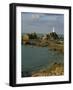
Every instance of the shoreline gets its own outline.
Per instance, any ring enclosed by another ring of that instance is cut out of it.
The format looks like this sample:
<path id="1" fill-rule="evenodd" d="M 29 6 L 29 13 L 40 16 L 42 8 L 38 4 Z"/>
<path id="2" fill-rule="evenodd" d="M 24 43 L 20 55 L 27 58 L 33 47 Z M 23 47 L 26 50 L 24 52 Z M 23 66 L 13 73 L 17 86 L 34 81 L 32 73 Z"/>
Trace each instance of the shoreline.
<path id="1" fill-rule="evenodd" d="M 61 53 L 64 53 L 64 44 L 62 43 L 63 44 L 59 43 L 59 41 L 54 42 L 56 41 L 49 41 L 43 40 L 45 41 L 39 41 L 41 42 L 36 41 L 36 43 L 32 44 L 28 43 L 30 42 L 26 43 L 28 42 L 24 43 L 23 41 L 23 45 L 29 46 L 33 48 L 34 47 L 48 47 L 48 49 L 55 51 L 57 51 Z M 35 42 L 35 40 L 32 41 Z"/>
<path id="2" fill-rule="evenodd" d="M 64 65 L 60 63 L 58 64 L 59 63 L 54 63 L 50 68 L 46 68 L 38 70 L 39 71 L 32 72 L 32 77 L 45 76 L 57 76 L 64 75 Z"/>
<path id="3" fill-rule="evenodd" d="M 55 63 L 49 68 L 50 67 L 45 67 L 44 69 L 44 67 L 41 69 L 35 71 L 29 72 L 24 72 L 22 73 L 22 77 L 37 77 L 41 76 L 39 77 L 44 76 L 57 76 L 64 75 L 64 64 L 59 63 Z"/>

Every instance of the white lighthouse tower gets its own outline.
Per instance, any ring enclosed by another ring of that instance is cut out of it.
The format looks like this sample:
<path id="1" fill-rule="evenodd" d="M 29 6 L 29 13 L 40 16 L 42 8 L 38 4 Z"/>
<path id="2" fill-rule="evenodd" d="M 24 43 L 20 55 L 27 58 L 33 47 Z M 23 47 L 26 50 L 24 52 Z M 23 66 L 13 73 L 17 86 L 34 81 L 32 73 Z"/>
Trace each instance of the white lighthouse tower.
<path id="1" fill-rule="evenodd" d="M 54 27 L 53 28 L 53 32 L 55 32 Z"/>

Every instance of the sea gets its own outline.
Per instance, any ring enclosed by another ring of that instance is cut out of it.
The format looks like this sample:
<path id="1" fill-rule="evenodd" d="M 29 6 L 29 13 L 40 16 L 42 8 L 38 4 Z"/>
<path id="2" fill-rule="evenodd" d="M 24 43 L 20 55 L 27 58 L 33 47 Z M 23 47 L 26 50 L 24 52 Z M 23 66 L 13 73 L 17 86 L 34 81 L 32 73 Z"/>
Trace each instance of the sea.
<path id="1" fill-rule="evenodd" d="M 39 47 L 31 46 L 23 45 L 22 43 L 21 50 L 21 58 L 22 56 L 21 61 L 21 71 L 22 75 L 21 73 L 22 77 L 30 77 L 32 72 L 35 71 L 48 67 L 50 68 L 52 64 L 56 63 L 60 63 L 64 64 L 64 54 L 62 53 L 60 53 L 56 51 L 50 50 L 50 48 L 48 47 Z"/>

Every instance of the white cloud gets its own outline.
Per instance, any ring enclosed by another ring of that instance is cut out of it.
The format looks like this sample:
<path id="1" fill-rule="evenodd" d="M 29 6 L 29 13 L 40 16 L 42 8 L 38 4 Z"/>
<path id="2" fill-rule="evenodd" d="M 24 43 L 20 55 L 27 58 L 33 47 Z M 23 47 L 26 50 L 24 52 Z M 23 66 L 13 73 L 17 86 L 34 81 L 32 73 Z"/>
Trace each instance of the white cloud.
<path id="1" fill-rule="evenodd" d="M 40 15 L 38 14 L 32 14 L 32 19 L 35 20 L 40 18 Z"/>

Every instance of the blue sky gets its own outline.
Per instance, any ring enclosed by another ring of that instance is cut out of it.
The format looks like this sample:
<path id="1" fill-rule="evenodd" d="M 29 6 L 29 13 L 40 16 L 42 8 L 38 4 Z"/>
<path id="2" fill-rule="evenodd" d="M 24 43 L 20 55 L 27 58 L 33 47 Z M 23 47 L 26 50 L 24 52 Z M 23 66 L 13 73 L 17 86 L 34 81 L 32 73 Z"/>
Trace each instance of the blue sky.
<path id="1" fill-rule="evenodd" d="M 64 15 L 62 14 L 52 14 L 38 13 L 33 13 L 29 12 L 31 13 L 26 12 L 22 12 L 21 15 L 21 29 L 22 33 L 30 33 L 34 32 L 39 33 L 48 33 L 53 31 L 53 27 L 55 31 L 55 32 L 59 34 L 63 34 L 64 32 Z"/>

